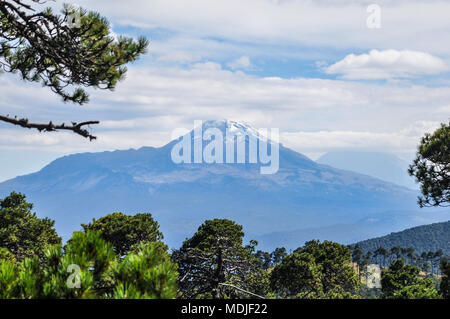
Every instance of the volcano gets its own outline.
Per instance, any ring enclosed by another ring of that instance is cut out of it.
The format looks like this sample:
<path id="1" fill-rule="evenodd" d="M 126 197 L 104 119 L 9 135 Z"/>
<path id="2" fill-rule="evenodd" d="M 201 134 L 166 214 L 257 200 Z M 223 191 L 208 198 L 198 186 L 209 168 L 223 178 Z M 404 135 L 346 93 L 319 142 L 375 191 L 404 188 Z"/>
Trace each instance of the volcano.
<path id="1" fill-rule="evenodd" d="M 36 215 L 55 219 L 57 232 L 67 241 L 72 232 L 80 229 L 80 224 L 113 212 L 131 214 L 149 211 L 160 224 L 167 244 L 173 248 L 178 247 L 185 238 L 191 235 L 205 219 L 227 218 L 243 225 L 248 239 L 257 238 L 260 243 L 260 248 L 269 249 L 279 246 L 294 248 L 313 238 L 333 240 L 343 243 L 350 243 L 415 226 L 449 219 L 450 210 L 422 210 L 417 207 L 416 200 L 418 194 L 414 190 L 365 175 L 317 163 L 271 139 L 265 137 L 248 124 L 232 121 L 205 121 L 201 126 L 203 132 L 213 129 L 216 138 L 202 136 L 201 151 L 210 152 L 212 142 L 221 135 L 225 139 L 214 144 L 226 143 L 227 133 L 232 132 L 236 140 L 243 139 L 247 151 L 243 162 L 238 160 L 237 148 L 231 163 L 216 149 L 211 153 L 216 159 L 222 157 L 224 161 L 217 160 L 212 162 L 196 161 L 193 153 L 190 162 L 174 161 L 173 154 L 183 154 L 179 150 L 180 143 L 191 143 L 192 154 L 197 146 L 195 129 L 160 148 L 148 147 L 108 152 L 74 154 L 57 159 L 38 172 L 16 178 L 0 183 L 0 195 L 5 196 L 14 191 L 26 194 L 29 201 L 35 204 Z M 265 141 L 270 146 L 265 155 L 277 155 L 279 167 L 270 174 L 261 174 L 261 146 Z M 251 142 L 258 144 L 256 162 L 251 153 Z"/>

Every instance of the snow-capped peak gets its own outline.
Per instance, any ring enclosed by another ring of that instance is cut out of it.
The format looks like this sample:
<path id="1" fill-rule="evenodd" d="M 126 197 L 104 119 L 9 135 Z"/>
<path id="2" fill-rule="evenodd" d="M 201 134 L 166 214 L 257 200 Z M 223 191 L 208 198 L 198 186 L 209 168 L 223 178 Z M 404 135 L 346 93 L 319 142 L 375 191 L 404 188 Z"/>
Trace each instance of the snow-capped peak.
<path id="1" fill-rule="evenodd" d="M 221 120 L 210 120 L 203 122 L 202 126 L 203 132 L 210 128 L 216 128 L 220 130 L 224 136 L 228 135 L 241 136 L 253 136 L 257 138 L 265 138 L 259 132 L 258 130 L 253 127 L 247 123 L 223 119 Z"/>

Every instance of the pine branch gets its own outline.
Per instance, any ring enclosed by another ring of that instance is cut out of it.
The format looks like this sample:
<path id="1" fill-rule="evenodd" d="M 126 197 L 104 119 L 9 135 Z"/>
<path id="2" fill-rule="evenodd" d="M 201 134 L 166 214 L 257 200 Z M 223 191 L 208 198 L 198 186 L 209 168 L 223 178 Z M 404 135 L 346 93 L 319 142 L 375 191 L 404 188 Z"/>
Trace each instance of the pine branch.
<path id="1" fill-rule="evenodd" d="M 95 124 L 99 124 L 99 121 L 87 121 L 79 123 L 73 122 L 71 126 L 66 126 L 65 123 L 58 125 L 53 124 L 51 120 L 48 124 L 34 123 L 29 122 L 26 118 L 17 119 L 17 117 L 12 118 L 8 116 L 4 116 L 0 115 L 0 121 L 2 121 L 16 125 L 26 128 L 39 130 L 40 132 L 44 131 L 45 132 L 52 132 L 60 130 L 68 130 L 87 138 L 91 141 L 97 138 L 95 136 L 91 135 L 88 130 L 82 128 L 87 125 Z"/>

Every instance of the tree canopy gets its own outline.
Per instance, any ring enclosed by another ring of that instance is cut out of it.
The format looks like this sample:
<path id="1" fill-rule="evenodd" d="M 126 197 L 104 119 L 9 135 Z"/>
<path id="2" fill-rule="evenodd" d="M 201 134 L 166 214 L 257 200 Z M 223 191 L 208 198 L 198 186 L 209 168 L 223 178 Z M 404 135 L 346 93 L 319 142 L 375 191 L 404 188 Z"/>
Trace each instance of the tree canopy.
<path id="1" fill-rule="evenodd" d="M 128 254 L 123 258 L 115 254 L 112 245 L 102 239 L 98 232 L 75 232 L 65 248 L 60 245 L 55 245 L 48 248 L 42 261 L 35 257 L 25 259 L 18 264 L 4 259 L 0 259 L 0 298 L 20 298 L 24 299 L 37 298 L 76 298 L 149 299 L 175 298 L 177 289 L 176 283 L 177 277 L 176 265 L 171 261 L 165 245 L 160 242 L 149 243 L 140 245 L 137 250 Z"/>
<path id="2" fill-rule="evenodd" d="M 258 269 L 258 259 L 253 255 L 255 246 L 242 246 L 242 240 L 244 233 L 241 226 L 227 219 L 206 220 L 191 238 L 186 239 L 180 249 L 173 252 L 173 259 L 178 263 L 180 276 L 179 281 L 180 294 L 182 297 L 193 298 L 201 296 L 215 298 L 236 297 L 237 289 L 240 293 L 244 290 L 253 294 L 264 293 L 268 285 L 268 278 L 264 276 L 262 269 Z"/>
<path id="3" fill-rule="evenodd" d="M 256 250 L 258 243 L 252 240 L 245 246 L 243 240 L 245 235 L 242 226 L 228 219 L 206 220 L 191 237 L 186 239 L 180 248 L 169 253 L 166 245 L 159 240 L 163 238 L 158 224 L 148 212 L 131 216 L 120 213 L 109 214 L 82 226 L 85 231 L 75 231 L 64 247 L 53 226 L 53 220 L 37 218 L 32 211 L 32 204 L 26 202 L 24 194 L 12 193 L 0 202 L 0 298 L 54 298 L 74 299 L 79 298 L 138 299 L 157 298 L 292 298 L 315 299 L 368 298 L 413 299 L 449 298 L 449 262 L 442 250 L 417 255 L 412 248 L 407 249 L 397 246 L 388 249 L 380 247 L 373 253 L 367 253 L 358 245 L 345 246 L 334 242 L 313 240 L 288 255 L 285 248 L 277 248 L 272 253 Z M 352 258 L 362 267 L 378 260 L 389 267 L 381 271 L 381 287 L 368 285 L 369 270 L 365 273 L 355 269 Z M 418 267 L 404 263 L 404 255 L 413 263 L 423 265 L 424 274 Z M 442 276 L 429 274 L 440 266 Z"/>
<path id="4" fill-rule="evenodd" d="M 434 288 L 434 282 L 429 278 L 419 278 L 420 269 L 415 266 L 405 264 L 403 259 L 399 258 L 390 265 L 389 269 L 383 270 L 381 276 L 381 281 L 383 296 L 384 298 L 395 299 L 434 299 L 439 298 L 439 294 Z"/>
<path id="5" fill-rule="evenodd" d="M 448 124 L 441 124 L 441 127 L 431 134 L 427 133 L 421 140 L 419 145 L 416 157 L 409 169 L 409 174 L 415 177 L 417 181 L 421 184 L 421 189 L 422 195 L 418 199 L 418 203 L 420 207 L 440 206 L 450 207 L 450 123 Z"/>
<path id="6" fill-rule="evenodd" d="M 13 192 L 11 194 L 0 201 L 0 247 L 8 250 L 19 261 L 29 257 L 35 256 L 42 259 L 44 252 L 49 245 L 60 244 L 61 240 L 54 228 L 54 221 L 47 218 L 40 219 L 32 212 L 33 204 L 27 202 L 25 195 Z M 3 253 L 6 257 L 6 252 L 4 249 Z"/>
<path id="7" fill-rule="evenodd" d="M 107 215 L 98 219 L 99 220 L 93 219 L 92 223 L 81 225 L 85 231 L 96 231 L 100 233 L 103 239 L 113 244 L 115 252 L 120 255 L 125 255 L 134 247 L 141 243 L 147 243 L 161 240 L 163 238 L 163 234 L 159 231 L 159 224 L 155 221 L 150 213 L 141 213 L 131 216 L 119 212 Z"/>
<path id="8" fill-rule="evenodd" d="M 315 240 L 306 243 L 304 247 L 299 248 L 291 254 L 284 258 L 280 265 L 276 266 L 271 274 L 271 282 L 272 288 L 277 294 L 285 297 L 308 298 L 350 298 L 352 294 L 358 287 L 358 279 L 351 264 L 351 258 L 349 248 L 343 245 L 328 241 L 320 242 Z"/>
<path id="9" fill-rule="evenodd" d="M 450 252 L 450 248 L 448 243 L 449 239 L 448 235 L 450 232 L 450 221 L 444 222 L 436 223 L 414 227 L 398 232 L 391 233 L 385 236 L 365 240 L 357 243 L 365 252 L 369 251 L 374 252 L 381 247 L 388 249 L 398 246 L 412 248 L 418 253 L 421 254 L 422 252 L 435 251 L 442 249 L 444 253 L 449 254 Z"/>
<path id="10" fill-rule="evenodd" d="M 441 270 L 443 274 L 443 275 L 440 286 L 440 292 L 445 299 L 450 299 L 450 263 L 448 259 L 449 258 L 446 258 L 442 260 L 441 265 Z"/>

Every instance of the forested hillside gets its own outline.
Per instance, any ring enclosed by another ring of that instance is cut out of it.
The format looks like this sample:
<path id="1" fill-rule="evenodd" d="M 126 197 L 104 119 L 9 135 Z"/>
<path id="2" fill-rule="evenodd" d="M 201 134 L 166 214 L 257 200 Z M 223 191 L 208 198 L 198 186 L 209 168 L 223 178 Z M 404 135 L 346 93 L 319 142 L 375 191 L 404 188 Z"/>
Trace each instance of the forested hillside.
<path id="1" fill-rule="evenodd" d="M 446 254 L 450 254 L 450 221 L 447 222 L 435 223 L 429 225 L 425 225 L 412 228 L 399 232 L 392 233 L 388 235 L 359 242 L 359 246 L 365 251 L 374 251 L 381 247 L 388 249 L 397 246 L 412 248 L 417 252 L 421 253 L 425 251 L 436 251 L 440 249 Z"/>

